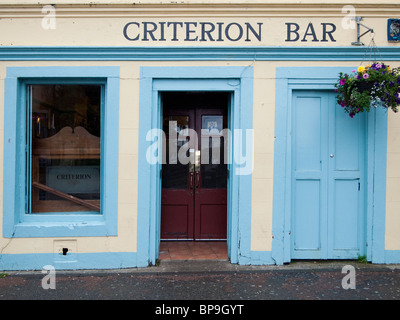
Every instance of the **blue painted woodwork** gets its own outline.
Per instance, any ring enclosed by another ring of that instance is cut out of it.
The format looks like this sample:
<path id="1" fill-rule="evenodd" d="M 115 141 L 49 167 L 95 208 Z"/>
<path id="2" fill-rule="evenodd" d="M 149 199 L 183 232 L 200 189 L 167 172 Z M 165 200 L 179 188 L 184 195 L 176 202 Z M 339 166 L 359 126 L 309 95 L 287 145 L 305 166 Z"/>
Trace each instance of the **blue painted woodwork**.
<path id="1" fill-rule="evenodd" d="M 291 237 L 292 259 L 353 259 L 365 253 L 366 244 L 364 234 L 366 215 L 364 209 L 365 180 L 364 175 L 365 147 L 365 114 L 360 114 L 352 120 L 336 103 L 335 92 L 293 91 L 292 114 L 292 188 Z"/>
<path id="2" fill-rule="evenodd" d="M 279 47 L 274 46 L 222 47 L 201 47 L 197 46 L 191 47 L 135 47 L 131 46 L 117 47 L 51 47 L 0 46 L 0 61 L 111 61 L 180 61 L 184 60 L 189 61 L 225 61 L 229 60 L 246 61 L 355 61 L 362 61 L 365 57 L 365 48 L 353 46 L 343 47 L 303 47 L 299 46 L 295 47 L 291 46 Z M 399 61 L 398 47 L 377 47 L 382 60 L 387 61 Z"/>
<path id="3" fill-rule="evenodd" d="M 274 160 L 273 225 L 273 237 L 271 257 L 275 263 L 282 264 L 291 260 L 293 242 L 292 235 L 292 208 L 293 202 L 292 191 L 292 167 L 293 157 L 292 142 L 294 138 L 291 134 L 293 117 L 293 92 L 300 90 L 325 91 L 329 89 L 332 93 L 339 72 L 350 72 L 355 68 L 347 67 L 283 67 L 277 68 L 276 85 L 276 102 Z M 351 202 L 349 206 L 344 201 L 327 209 L 339 211 L 345 214 L 336 216 L 336 223 L 341 223 L 340 218 L 347 217 L 345 211 L 351 210 L 350 206 L 360 206 L 359 210 L 364 212 L 365 231 L 359 230 L 358 236 L 364 236 L 367 246 L 364 250 L 368 260 L 377 263 L 382 263 L 389 259 L 393 262 L 396 255 L 393 251 L 387 255 L 384 247 L 385 227 L 386 183 L 387 127 L 387 113 L 381 107 L 368 113 L 364 124 L 358 125 L 365 125 L 365 150 L 361 153 L 365 155 L 364 164 L 364 183 L 360 186 L 364 188 L 362 204 Z M 337 170 L 331 172 L 331 176 L 337 175 L 337 179 L 327 185 L 332 189 L 336 184 L 343 194 L 329 193 L 331 203 L 344 196 L 354 199 L 353 195 L 348 195 L 346 188 L 354 190 L 353 183 L 358 187 L 357 176 L 349 178 L 344 174 L 355 170 Z M 335 252 L 334 248 L 343 247 L 343 240 L 348 244 L 363 241 L 355 237 L 348 239 L 340 237 L 342 233 L 348 233 L 347 229 L 340 229 L 339 235 L 326 241 L 326 254 Z M 354 161 L 339 155 L 338 166 L 346 165 L 350 169 Z M 316 179 L 308 183 L 307 188 L 317 190 Z M 309 246 L 315 239 L 315 235 L 303 238 Z M 338 135 L 345 134 L 339 121 Z M 339 146 L 345 155 L 350 147 Z M 305 203 L 301 190 L 297 197 Z M 327 146 L 331 148 L 333 135 Z M 330 221 L 330 227 L 333 228 L 334 222 Z M 310 204 L 310 209 L 315 210 L 317 209 Z M 304 197 L 312 197 L 308 192 Z M 349 227 L 356 222 L 350 222 Z M 345 118 L 346 121 L 355 120 Z M 351 252 L 348 247 L 346 251 Z"/>
<path id="4" fill-rule="evenodd" d="M 5 82 L 5 96 L 4 121 L 4 167 L 3 190 L 3 237 L 57 237 L 117 235 L 118 191 L 118 159 L 119 85 L 119 67 L 8 67 Z M 104 88 L 104 97 L 101 142 L 102 147 L 101 192 L 102 210 L 101 214 L 80 213 L 76 212 L 67 214 L 63 213 L 25 214 L 25 188 L 26 184 L 25 167 L 25 118 L 26 84 L 42 84 L 46 83 L 73 84 L 91 83 L 102 84 Z"/>
<path id="5" fill-rule="evenodd" d="M 0 257 L 0 270 L 42 270 L 43 267 L 47 265 L 52 265 L 56 270 L 73 269 L 109 269 L 128 268 L 136 266 L 136 252 L 101 252 L 99 253 L 68 253 L 67 255 L 63 255 L 56 253 L 15 254 L 2 254 Z"/>
<path id="6" fill-rule="evenodd" d="M 156 131 L 149 133 L 153 129 L 161 129 L 161 108 L 159 92 L 164 91 L 227 91 L 232 93 L 232 103 L 228 114 L 230 130 L 238 129 L 251 130 L 252 126 L 253 67 L 141 67 L 139 119 L 139 154 L 145 154 L 150 146 L 157 140 Z M 150 164 L 144 156 L 139 158 L 138 195 L 138 231 L 137 260 L 138 266 L 146 266 L 150 263 L 154 264 L 158 256 L 158 250 L 160 238 L 160 225 L 161 201 L 160 192 L 161 186 L 160 163 Z M 251 260 L 250 244 L 251 238 L 251 172 L 245 175 L 239 174 L 243 166 L 233 161 L 227 166 L 230 173 L 228 180 L 228 226 L 227 231 L 229 256 L 232 263 L 250 264 Z M 237 140 L 232 139 L 230 146 L 231 158 L 236 149 Z"/>
<path id="7" fill-rule="evenodd" d="M 40 236 L 92 236 L 115 235 L 117 228 L 117 206 L 101 218 L 97 215 L 72 216 L 22 217 L 14 211 L 19 200 L 15 192 L 22 164 L 15 161 L 20 152 L 15 148 L 17 139 L 17 111 L 21 104 L 21 85 L 18 77 L 40 80 L 46 77 L 78 78 L 84 75 L 90 79 L 107 79 L 107 105 L 114 105 L 113 112 L 118 111 L 119 83 L 118 67 L 27 67 L 23 68 L 7 68 L 7 76 L 5 80 L 4 149 L 4 184 L 3 233 L 4 237 L 17 236 L 31 237 Z M 353 69 L 346 67 L 292 67 L 277 69 L 276 80 L 274 176 L 273 231 L 272 251 L 250 251 L 250 211 L 251 197 L 241 195 L 241 212 L 248 212 L 240 216 L 234 215 L 239 209 L 238 201 L 228 201 L 229 209 L 228 226 L 238 226 L 244 233 L 238 234 L 228 229 L 231 261 L 255 264 L 281 264 L 290 260 L 291 249 L 289 224 L 291 199 L 291 138 L 289 132 L 291 121 L 288 117 L 290 112 L 293 90 L 331 90 L 339 72 Z M 224 61 L 228 60 L 247 61 L 361 61 L 365 55 L 365 48 L 347 47 L 283 47 L 217 47 L 213 48 L 185 47 L 168 48 L 100 47 L 0 47 L 0 60 L 5 61 L 157 61 Z M 159 209 L 151 202 L 154 198 L 152 191 L 157 190 L 157 172 L 149 166 L 141 164 L 139 172 L 139 179 L 151 178 L 149 184 L 139 188 L 138 212 L 151 208 L 150 212 L 138 215 L 138 252 L 113 252 L 77 254 L 66 262 L 52 254 L 0 254 L 0 270 L 41 269 L 43 265 L 54 263 L 57 269 L 104 268 L 145 266 L 157 256 L 156 238 L 158 221 L 154 220 Z M 387 115 L 382 109 L 371 111 L 366 118 L 367 132 L 366 152 L 368 160 L 365 164 L 366 179 L 365 196 L 367 259 L 375 263 L 399 263 L 400 251 L 385 249 L 386 165 L 387 143 Z M 251 110 L 252 98 L 252 71 L 248 70 L 242 74 L 237 70 L 232 73 L 221 67 L 218 71 L 208 74 L 197 71 L 192 76 L 197 79 L 206 79 L 214 77 L 241 79 L 241 89 L 230 88 L 235 92 L 229 122 L 235 126 L 240 123 L 240 117 L 244 115 L 244 122 L 248 123 L 250 116 L 241 113 Z M 148 121 L 157 115 L 157 90 L 152 92 L 153 79 L 162 78 L 173 79 L 190 77 L 185 73 L 191 69 L 181 70 L 176 75 L 169 73 L 177 69 L 158 68 L 152 72 L 142 72 L 140 83 L 140 123 L 150 128 Z M 384 61 L 400 61 L 397 47 L 380 47 L 379 50 Z M 234 198 L 239 196 L 237 188 L 239 180 L 233 176 L 228 186 L 229 192 Z M 110 152 L 118 151 L 118 139 L 114 136 L 113 143 L 109 144 Z M 246 194 L 251 183 L 244 177 L 240 182 Z M 109 189 L 116 190 L 117 181 L 110 177 Z M 143 140 L 143 134 L 139 140 L 142 150 L 150 143 Z M 239 101 L 244 103 L 241 111 L 238 105 Z M 110 206 L 114 200 L 112 195 L 109 201 Z M 115 112 L 111 119 L 119 118 Z M 236 250 L 240 241 L 240 253 Z M 113 128 L 119 128 L 116 121 Z M 118 163 L 111 159 L 110 163 Z"/>

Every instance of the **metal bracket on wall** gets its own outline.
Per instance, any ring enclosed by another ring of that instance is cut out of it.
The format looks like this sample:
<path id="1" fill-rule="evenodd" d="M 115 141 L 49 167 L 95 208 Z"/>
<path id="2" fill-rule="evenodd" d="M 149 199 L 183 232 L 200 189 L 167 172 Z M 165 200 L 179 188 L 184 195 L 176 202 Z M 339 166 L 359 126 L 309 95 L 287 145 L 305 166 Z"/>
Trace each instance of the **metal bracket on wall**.
<path id="1" fill-rule="evenodd" d="M 374 30 L 368 27 L 361 23 L 361 21 L 364 19 L 361 17 L 354 17 L 356 18 L 352 18 L 352 20 L 355 20 L 357 25 L 357 41 L 355 42 L 350 43 L 355 46 L 362 46 L 365 44 L 359 40 L 362 37 L 369 32 L 374 33 Z M 360 33 L 360 26 L 362 26 L 368 30 L 361 34 Z"/>

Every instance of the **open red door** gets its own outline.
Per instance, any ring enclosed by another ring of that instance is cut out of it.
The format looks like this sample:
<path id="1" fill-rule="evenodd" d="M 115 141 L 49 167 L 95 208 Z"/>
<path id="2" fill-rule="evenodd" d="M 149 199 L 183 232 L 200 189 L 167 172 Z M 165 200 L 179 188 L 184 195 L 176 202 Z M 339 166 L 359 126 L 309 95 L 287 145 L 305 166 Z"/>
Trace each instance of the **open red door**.
<path id="1" fill-rule="evenodd" d="M 225 142 L 223 131 L 227 126 L 227 95 L 214 93 L 190 94 L 184 92 L 171 94 L 163 100 L 163 129 L 167 138 L 165 148 L 166 162 L 162 168 L 161 239 L 174 239 L 201 240 L 216 239 L 225 240 L 227 232 L 227 165 L 224 160 Z"/>

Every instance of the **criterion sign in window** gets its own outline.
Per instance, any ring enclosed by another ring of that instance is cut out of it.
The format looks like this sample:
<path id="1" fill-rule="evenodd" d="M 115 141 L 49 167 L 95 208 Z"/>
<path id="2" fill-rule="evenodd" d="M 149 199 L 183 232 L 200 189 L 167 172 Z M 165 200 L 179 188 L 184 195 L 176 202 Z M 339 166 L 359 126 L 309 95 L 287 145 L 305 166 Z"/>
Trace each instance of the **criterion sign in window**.
<path id="1" fill-rule="evenodd" d="M 64 212 L 79 212 L 83 211 L 100 212 L 101 160 L 101 121 L 102 89 L 101 85 L 59 84 L 32 84 L 27 86 L 27 110 L 26 122 L 27 160 L 26 168 L 28 180 L 26 190 L 27 213 Z"/>

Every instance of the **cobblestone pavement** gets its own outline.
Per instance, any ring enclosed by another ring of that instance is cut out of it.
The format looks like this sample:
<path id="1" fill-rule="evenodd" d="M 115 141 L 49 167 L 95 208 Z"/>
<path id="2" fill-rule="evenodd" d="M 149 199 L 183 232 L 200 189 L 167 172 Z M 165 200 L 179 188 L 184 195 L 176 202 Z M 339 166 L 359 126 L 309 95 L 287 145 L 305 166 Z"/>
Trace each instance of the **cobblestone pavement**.
<path id="1" fill-rule="evenodd" d="M 162 301 L 172 300 L 189 301 L 197 300 L 201 301 L 230 300 L 234 301 L 267 300 L 400 300 L 400 265 L 382 265 L 360 264 L 352 261 L 342 262 L 301 262 L 283 266 L 273 266 L 259 267 L 230 265 L 228 261 L 200 262 L 180 261 L 175 262 L 162 263 L 158 266 L 138 269 L 99 270 L 55 271 L 55 277 L 50 279 L 49 274 L 38 271 L 0 272 L 0 300 L 140 300 L 154 308 Z M 350 278 L 351 274 L 342 268 L 349 265 L 353 267 L 354 277 Z M 56 288 L 51 288 L 52 283 Z"/>

